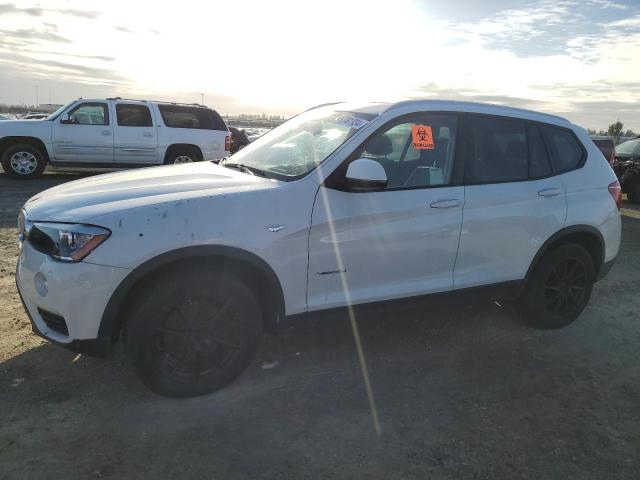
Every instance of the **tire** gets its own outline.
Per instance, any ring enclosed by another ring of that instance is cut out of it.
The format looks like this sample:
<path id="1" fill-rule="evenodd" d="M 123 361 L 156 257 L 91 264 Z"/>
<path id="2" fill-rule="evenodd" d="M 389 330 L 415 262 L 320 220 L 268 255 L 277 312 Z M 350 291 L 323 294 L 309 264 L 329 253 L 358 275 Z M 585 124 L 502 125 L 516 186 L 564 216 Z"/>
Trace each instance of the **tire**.
<path id="1" fill-rule="evenodd" d="M 43 152 L 38 148 L 30 144 L 16 144 L 7 148 L 2 155 L 1 160 L 2 167 L 7 174 L 13 178 L 20 179 L 31 179 L 40 176 L 46 167 L 46 158 Z"/>
<path id="2" fill-rule="evenodd" d="M 125 350 L 135 370 L 145 385 L 156 393 L 172 397 L 190 397 L 214 392 L 236 379 L 250 364 L 257 350 L 262 329 L 262 318 L 259 305 L 255 297 L 245 284 L 233 276 L 202 268 L 193 267 L 177 269 L 144 285 L 140 294 L 133 303 L 126 320 L 124 336 Z"/>
<path id="3" fill-rule="evenodd" d="M 177 164 L 197 162 L 202 160 L 200 153 L 196 149 L 182 148 L 171 150 L 166 159 L 165 164 Z"/>
<path id="4" fill-rule="evenodd" d="M 533 327 L 545 329 L 555 329 L 562 328 L 572 323 L 581 314 L 589 300 L 595 278 L 595 269 L 591 256 L 582 246 L 572 243 L 565 243 L 544 254 L 537 264 L 527 284 L 524 292 L 518 301 L 518 309 L 528 323 Z"/>

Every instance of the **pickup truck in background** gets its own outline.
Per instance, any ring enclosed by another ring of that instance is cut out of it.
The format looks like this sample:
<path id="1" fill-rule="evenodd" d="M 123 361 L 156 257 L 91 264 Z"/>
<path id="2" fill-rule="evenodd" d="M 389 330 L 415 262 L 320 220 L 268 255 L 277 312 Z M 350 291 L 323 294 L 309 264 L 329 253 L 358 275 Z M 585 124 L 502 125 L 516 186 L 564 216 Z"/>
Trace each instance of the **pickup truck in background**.
<path id="1" fill-rule="evenodd" d="M 122 99 L 118 97 L 102 100 L 80 99 L 70 102 L 43 120 L 0 122 L 0 160 L 6 173 L 15 178 L 27 179 L 39 176 L 48 164 L 63 167 L 131 167 L 192 162 L 204 160 L 218 160 L 228 156 L 231 142 L 230 133 L 224 121 L 215 110 L 196 104 L 184 104 Z"/>

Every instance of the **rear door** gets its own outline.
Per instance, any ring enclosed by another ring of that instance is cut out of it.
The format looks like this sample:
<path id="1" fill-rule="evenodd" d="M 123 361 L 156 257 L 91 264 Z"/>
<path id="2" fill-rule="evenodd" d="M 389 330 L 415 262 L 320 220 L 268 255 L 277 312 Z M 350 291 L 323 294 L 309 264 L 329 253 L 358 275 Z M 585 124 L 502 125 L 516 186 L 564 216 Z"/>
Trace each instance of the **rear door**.
<path id="1" fill-rule="evenodd" d="M 107 102 L 81 102 L 72 107 L 67 113 L 70 117 L 70 122 L 64 123 L 62 115 L 53 121 L 52 138 L 55 161 L 62 162 L 108 164 L 113 164 L 113 123 L 110 116 Z"/>
<path id="2" fill-rule="evenodd" d="M 158 141 L 150 108 L 145 104 L 139 103 L 115 102 L 115 118 L 114 162 L 120 164 L 155 164 L 160 163 L 158 159 Z"/>
<path id="3" fill-rule="evenodd" d="M 523 279 L 533 258 L 546 239 L 563 227 L 566 218 L 567 206 L 565 188 L 558 176 L 553 176 L 548 153 L 538 124 L 519 119 L 495 116 L 469 114 L 467 118 L 469 125 L 469 141 L 472 147 L 465 169 L 465 201 L 459 251 L 454 272 L 454 289 Z"/>

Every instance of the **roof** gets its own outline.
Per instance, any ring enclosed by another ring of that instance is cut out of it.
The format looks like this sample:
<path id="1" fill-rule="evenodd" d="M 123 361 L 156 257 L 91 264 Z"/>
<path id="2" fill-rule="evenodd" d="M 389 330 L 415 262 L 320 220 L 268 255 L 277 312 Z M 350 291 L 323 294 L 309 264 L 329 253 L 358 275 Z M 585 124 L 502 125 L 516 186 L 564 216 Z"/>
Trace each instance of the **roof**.
<path id="1" fill-rule="evenodd" d="M 554 123 L 571 123 L 567 119 L 555 115 L 524 109 L 487 103 L 450 100 L 436 100 L 427 99 L 423 100 L 410 100 L 395 102 L 386 102 L 364 103 L 359 104 L 351 103 L 345 103 L 339 104 L 342 109 L 379 115 L 385 112 L 403 109 L 409 109 L 440 110 L 479 113 L 484 113 L 536 120 Z"/>

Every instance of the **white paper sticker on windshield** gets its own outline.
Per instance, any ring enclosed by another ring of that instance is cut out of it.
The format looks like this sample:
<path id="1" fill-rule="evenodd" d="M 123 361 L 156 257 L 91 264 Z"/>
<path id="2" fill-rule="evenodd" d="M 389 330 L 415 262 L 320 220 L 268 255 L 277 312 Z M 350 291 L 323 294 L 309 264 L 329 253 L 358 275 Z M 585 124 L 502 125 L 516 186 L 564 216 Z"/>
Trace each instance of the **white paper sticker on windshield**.
<path id="1" fill-rule="evenodd" d="M 340 117 L 335 121 L 339 124 L 344 125 L 350 128 L 358 130 L 369 122 L 366 120 L 355 117 Z"/>

